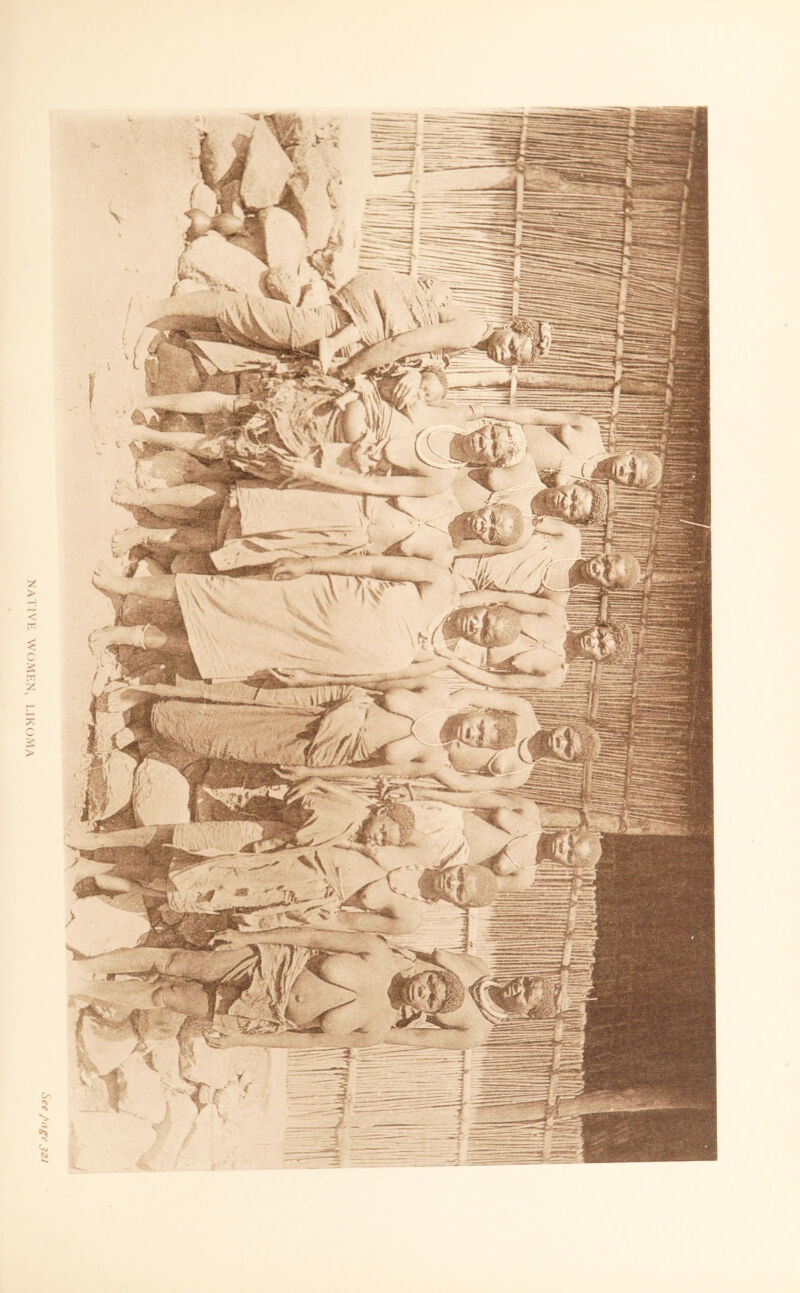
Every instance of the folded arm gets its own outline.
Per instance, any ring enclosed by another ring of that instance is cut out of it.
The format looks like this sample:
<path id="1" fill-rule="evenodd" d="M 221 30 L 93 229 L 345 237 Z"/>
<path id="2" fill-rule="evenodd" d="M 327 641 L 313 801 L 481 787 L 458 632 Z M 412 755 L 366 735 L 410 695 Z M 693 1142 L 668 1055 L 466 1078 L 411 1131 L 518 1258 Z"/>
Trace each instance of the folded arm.
<path id="1" fill-rule="evenodd" d="M 463 311 L 451 320 L 421 327 L 392 337 L 364 348 L 338 369 L 335 375 L 351 378 L 376 368 L 392 365 L 408 357 L 423 353 L 435 353 L 472 347 L 481 341 L 486 330 L 485 321 L 479 316 L 467 311 Z"/>

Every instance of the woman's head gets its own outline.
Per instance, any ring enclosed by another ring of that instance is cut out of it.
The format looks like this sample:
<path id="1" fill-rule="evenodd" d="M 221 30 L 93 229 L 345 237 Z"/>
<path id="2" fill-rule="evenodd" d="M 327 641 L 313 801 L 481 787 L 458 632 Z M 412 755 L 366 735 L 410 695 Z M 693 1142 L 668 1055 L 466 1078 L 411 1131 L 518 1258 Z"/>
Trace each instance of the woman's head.
<path id="1" fill-rule="evenodd" d="M 362 824 L 357 835 L 357 841 L 369 848 L 389 846 L 402 847 L 408 843 L 414 834 L 415 820 L 413 812 L 409 806 L 401 803 L 395 803 L 380 806 L 372 810 Z"/>
<path id="2" fill-rule="evenodd" d="M 631 628 L 625 621 L 600 621 L 577 634 L 577 642 L 580 655 L 596 662 L 612 662 L 620 664 L 627 663 L 633 654 L 633 634 Z"/>
<path id="3" fill-rule="evenodd" d="M 535 1019 L 546 1019 L 555 1017 L 555 987 L 554 980 L 548 976 L 519 975 L 511 979 L 495 990 L 495 998 L 508 1017 Z"/>
<path id="4" fill-rule="evenodd" d="M 506 749 L 516 744 L 517 736 L 517 725 L 515 717 L 508 712 L 488 709 L 473 709 L 449 716 L 442 728 L 442 738 L 445 743 L 456 741 L 473 748 L 494 749 Z"/>
<path id="5" fill-rule="evenodd" d="M 487 421 L 475 430 L 462 436 L 462 445 L 465 452 L 465 460 L 480 465 L 510 467 L 518 465 L 525 455 L 527 448 L 526 438 L 523 429 L 518 423 L 507 421 Z"/>
<path id="6" fill-rule="evenodd" d="M 503 605 L 493 604 L 488 606 L 463 607 L 451 613 L 447 622 L 447 628 L 465 640 L 485 648 L 497 647 L 511 645 L 521 633 L 521 621 L 518 613 Z"/>
<path id="7" fill-rule="evenodd" d="M 524 522 L 522 511 L 514 505 L 505 503 L 494 503 L 472 512 L 464 513 L 464 525 L 469 535 L 493 546 L 511 546 L 518 543 L 523 534 Z"/>
<path id="8" fill-rule="evenodd" d="M 548 322 L 535 320 L 518 316 L 512 319 L 508 324 L 494 330 L 486 341 L 486 351 L 491 359 L 506 366 L 523 365 L 532 364 L 538 356 L 545 356 L 549 353 L 552 342 L 552 325 Z"/>
<path id="9" fill-rule="evenodd" d="M 437 966 L 410 976 L 402 977 L 397 984 L 397 1000 L 399 1004 L 408 1006 L 420 1014 L 430 1015 L 451 1013 L 461 1005 L 465 998 L 465 989 L 460 979 L 450 971 Z"/>

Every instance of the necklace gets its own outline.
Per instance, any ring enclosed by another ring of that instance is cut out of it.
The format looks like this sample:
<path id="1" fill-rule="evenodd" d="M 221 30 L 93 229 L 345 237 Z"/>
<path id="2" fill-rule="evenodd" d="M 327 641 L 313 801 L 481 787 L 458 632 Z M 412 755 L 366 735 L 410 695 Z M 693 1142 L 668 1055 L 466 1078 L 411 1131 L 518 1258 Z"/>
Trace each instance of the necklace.
<path id="1" fill-rule="evenodd" d="M 415 450 L 420 460 L 430 466 L 439 467 L 444 465 L 459 466 L 464 466 L 463 461 L 453 458 L 450 453 L 436 448 L 432 441 L 434 434 L 444 432 L 452 441 L 452 436 L 462 434 L 458 428 L 445 424 L 438 424 L 431 427 L 425 428 L 418 433 L 415 442 Z"/>
<path id="2" fill-rule="evenodd" d="M 431 735 L 430 730 L 427 734 L 423 725 L 428 724 L 430 729 L 430 720 L 435 720 L 437 715 L 444 715 L 451 716 L 460 711 L 441 708 L 429 711 L 413 720 L 411 726 L 411 733 L 421 744 L 431 748 L 443 748 L 453 742 L 443 742 L 440 738 L 442 722 L 438 723 L 436 730 L 436 739 L 432 740 L 426 739 L 426 735 Z"/>

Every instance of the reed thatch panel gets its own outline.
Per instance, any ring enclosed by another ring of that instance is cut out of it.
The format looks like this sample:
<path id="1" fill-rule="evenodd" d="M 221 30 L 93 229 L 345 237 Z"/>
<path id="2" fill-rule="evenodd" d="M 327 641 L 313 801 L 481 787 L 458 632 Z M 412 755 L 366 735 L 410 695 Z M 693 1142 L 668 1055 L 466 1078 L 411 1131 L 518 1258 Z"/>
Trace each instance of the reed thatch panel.
<path id="1" fill-rule="evenodd" d="M 570 600 L 570 621 L 579 628 L 602 613 L 630 622 L 638 643 L 636 659 L 622 668 L 575 664 L 558 693 L 530 693 L 543 724 L 590 716 L 602 733 L 603 755 L 590 772 L 542 761 L 522 793 L 551 806 L 589 805 L 612 813 L 657 819 L 665 830 L 696 828 L 689 748 L 696 724 L 697 615 L 707 594 L 707 408 L 705 118 L 690 108 L 559 111 L 377 114 L 373 118 L 374 193 L 366 207 L 361 264 L 439 275 L 459 298 L 498 322 L 511 316 L 517 250 L 519 309 L 554 323 L 554 351 L 529 374 L 521 374 L 514 398 L 521 404 L 594 415 L 611 444 L 666 452 L 662 489 L 645 494 L 612 487 L 610 524 L 584 532 L 583 549 L 588 555 L 605 543 L 634 551 L 647 575 L 640 589 L 603 598 L 596 589 L 577 588 Z M 555 1119 L 553 1099 L 582 1091 L 585 1002 L 590 995 L 596 920 L 593 877 L 575 878 L 544 866 L 531 893 L 504 897 L 493 909 L 469 916 L 437 905 L 421 933 L 403 942 L 430 951 L 436 946 L 475 951 L 500 975 L 534 970 L 558 974 L 564 992 L 557 1020 L 503 1025 L 485 1046 L 466 1056 L 382 1048 L 368 1052 L 289 1056 L 287 1163 L 315 1165 L 427 1164 L 574 1161 L 582 1156 L 581 1121 Z M 454 397 L 502 406 L 516 383 L 481 353 L 454 356 L 448 374 Z M 547 1121 L 515 1124 L 492 1121 L 494 1105 L 550 1099 Z M 515 170 L 522 141 L 525 171 Z"/>

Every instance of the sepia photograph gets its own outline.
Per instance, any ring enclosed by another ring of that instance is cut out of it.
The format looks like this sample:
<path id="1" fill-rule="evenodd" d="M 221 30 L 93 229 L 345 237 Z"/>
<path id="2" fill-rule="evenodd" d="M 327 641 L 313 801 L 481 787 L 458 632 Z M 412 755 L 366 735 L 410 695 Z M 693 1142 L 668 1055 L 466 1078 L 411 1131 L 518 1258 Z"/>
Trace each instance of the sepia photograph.
<path id="1" fill-rule="evenodd" d="M 714 1161 L 717 1157 L 712 733 L 708 119 L 704 106 L 381 111 L 202 110 L 192 114 L 54 111 L 50 114 L 59 560 L 69 1165 L 74 1174 Z"/>

